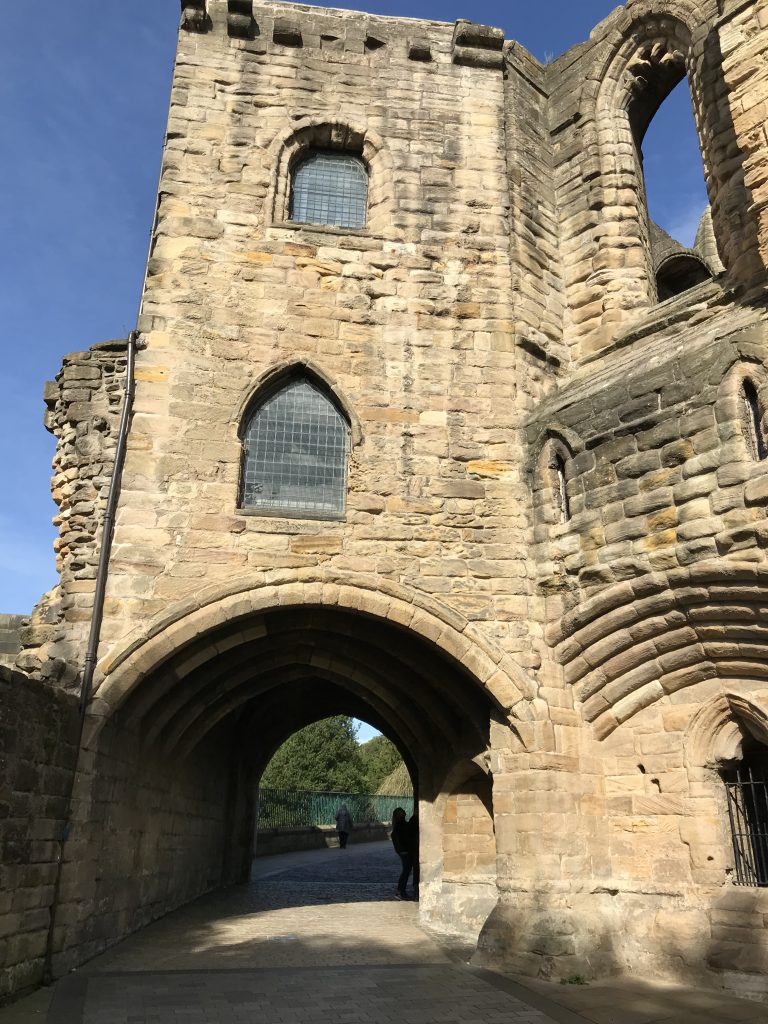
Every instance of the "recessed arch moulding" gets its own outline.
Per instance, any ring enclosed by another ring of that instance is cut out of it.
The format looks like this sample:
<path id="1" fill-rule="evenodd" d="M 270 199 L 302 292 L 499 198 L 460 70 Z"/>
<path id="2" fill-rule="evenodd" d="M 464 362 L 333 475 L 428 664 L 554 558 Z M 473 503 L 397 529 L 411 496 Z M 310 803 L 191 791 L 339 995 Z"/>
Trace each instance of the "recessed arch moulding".
<path id="1" fill-rule="evenodd" d="M 200 594 L 195 602 L 174 607 L 142 635 L 135 633 L 102 657 L 86 730 L 85 757 L 78 785 L 79 826 L 88 837 L 89 857 L 100 864 L 97 890 L 106 914 L 109 887 L 122 887 L 121 929 L 128 930 L 213 885 L 243 879 L 251 864 L 255 786 L 272 752 L 297 728 L 328 715 L 343 713 L 368 720 L 398 745 L 418 788 L 422 836 L 422 916 L 433 928 L 474 939 L 497 901 L 492 763 L 501 750 L 523 750 L 522 733 L 536 727 L 532 684 L 502 652 L 441 603 L 407 591 L 314 581 L 239 589 L 226 595 Z M 95 949 L 99 913 L 92 911 L 85 937 L 73 927 L 57 955 L 61 967 L 78 962 L 85 948 Z M 80 906 L 90 906 L 92 894 L 73 882 L 70 889 Z M 165 851 L 173 848 L 173 871 Z"/>
<path id="2" fill-rule="evenodd" d="M 369 175 L 366 227 L 375 234 L 395 238 L 401 234 L 392 228 L 392 216 L 395 204 L 392 158 L 381 135 L 369 125 L 354 118 L 333 120 L 320 116 L 302 117 L 292 128 L 280 132 L 272 143 L 269 150 L 272 172 L 265 209 L 268 224 L 284 224 L 289 218 L 290 185 L 292 173 L 302 158 L 312 149 L 331 150 L 349 153 L 361 158 Z"/>

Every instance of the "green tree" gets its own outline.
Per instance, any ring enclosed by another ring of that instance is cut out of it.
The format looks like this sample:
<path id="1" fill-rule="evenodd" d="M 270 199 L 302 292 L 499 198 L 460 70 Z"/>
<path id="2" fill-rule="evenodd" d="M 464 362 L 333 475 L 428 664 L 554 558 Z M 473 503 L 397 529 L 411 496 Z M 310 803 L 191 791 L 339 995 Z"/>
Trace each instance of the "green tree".
<path id="1" fill-rule="evenodd" d="M 382 782 L 397 768 L 403 764 L 402 759 L 397 749 L 392 742 L 382 735 L 378 735 L 360 746 L 360 754 L 364 765 L 367 782 L 367 792 L 373 794 L 377 793 Z"/>
<path id="2" fill-rule="evenodd" d="M 367 789 L 366 774 L 356 737 L 356 726 L 349 716 L 335 716 L 314 723 L 294 733 L 275 753 L 264 772 L 260 784 L 265 787 L 309 791 L 332 791 L 350 793 L 365 793 Z"/>

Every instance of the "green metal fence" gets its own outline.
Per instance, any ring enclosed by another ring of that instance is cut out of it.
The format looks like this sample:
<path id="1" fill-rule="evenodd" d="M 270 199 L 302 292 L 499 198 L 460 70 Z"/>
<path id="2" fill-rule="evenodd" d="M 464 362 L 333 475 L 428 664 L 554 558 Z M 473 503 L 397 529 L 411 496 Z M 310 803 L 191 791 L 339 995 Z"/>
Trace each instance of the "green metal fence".
<path id="1" fill-rule="evenodd" d="M 345 803 L 356 826 L 371 823 L 389 822 L 396 807 L 401 806 L 409 817 L 413 812 L 413 796 L 385 796 L 328 792 L 311 792 L 264 788 L 260 788 L 258 802 L 258 828 L 329 826 L 335 825 L 335 815 L 341 804 Z"/>

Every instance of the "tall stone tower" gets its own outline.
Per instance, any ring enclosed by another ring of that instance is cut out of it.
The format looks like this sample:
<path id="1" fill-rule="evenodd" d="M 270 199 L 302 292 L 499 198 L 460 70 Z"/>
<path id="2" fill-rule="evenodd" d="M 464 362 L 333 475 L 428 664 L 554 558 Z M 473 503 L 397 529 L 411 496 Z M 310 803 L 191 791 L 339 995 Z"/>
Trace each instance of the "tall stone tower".
<path id="1" fill-rule="evenodd" d="M 249 863 L 254 785 L 274 749 L 297 728 L 328 714 L 353 713 L 395 740 L 417 781 L 424 835 L 422 916 L 432 927 L 478 941 L 479 954 L 525 974 L 594 974 L 631 967 L 691 976 L 764 995 L 766 887 L 762 813 L 743 779 L 767 779 L 766 512 L 768 497 L 765 281 L 768 262 L 767 18 L 764 0 L 631 0 L 597 27 L 588 40 L 545 67 L 498 29 L 459 20 L 455 25 L 249 0 L 184 0 L 161 182 L 134 360 L 134 338 L 70 356 L 46 396 L 59 444 L 53 490 L 59 505 L 61 586 L 43 600 L 26 632 L 16 671 L 68 691 L 78 686 L 94 620 L 99 643 L 75 788 L 76 848 L 64 867 L 55 962 L 63 968 L 204 889 L 241 876 Z M 659 103 L 688 75 L 711 200 L 694 249 L 678 245 L 648 220 L 639 146 Z M 113 528 L 102 531 L 126 373 L 136 385 Z"/>

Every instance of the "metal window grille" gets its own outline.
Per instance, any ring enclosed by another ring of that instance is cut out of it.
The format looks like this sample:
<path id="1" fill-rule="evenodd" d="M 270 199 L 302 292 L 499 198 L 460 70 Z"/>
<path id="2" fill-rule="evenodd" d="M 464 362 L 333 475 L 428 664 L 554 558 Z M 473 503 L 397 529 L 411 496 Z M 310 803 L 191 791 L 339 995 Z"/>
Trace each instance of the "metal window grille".
<path id="1" fill-rule="evenodd" d="M 768 769 L 745 759 L 736 769 L 724 776 L 727 794 L 729 817 L 734 849 L 736 884 L 751 886 L 768 886 Z"/>
<path id="2" fill-rule="evenodd" d="M 246 427 L 242 501 L 244 507 L 297 516 L 305 514 L 310 517 L 343 515 L 346 486 L 348 443 L 348 427 L 340 411 L 308 380 L 294 380 L 272 395 L 255 410 Z"/>
<path id="3" fill-rule="evenodd" d="M 289 218 L 295 221 L 361 229 L 365 225 L 366 217 L 368 182 L 366 167 L 360 158 L 347 153 L 315 151 L 300 162 L 293 172 Z"/>

